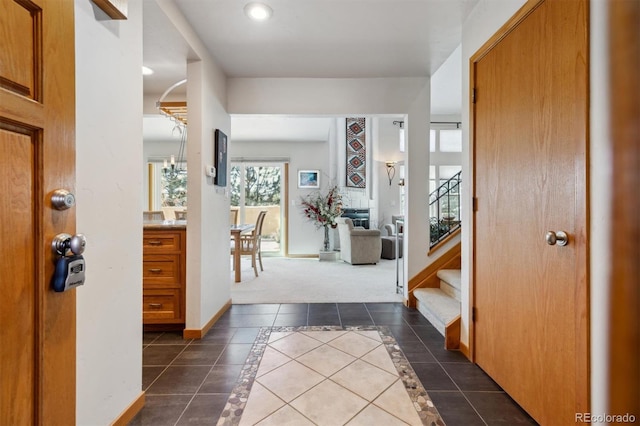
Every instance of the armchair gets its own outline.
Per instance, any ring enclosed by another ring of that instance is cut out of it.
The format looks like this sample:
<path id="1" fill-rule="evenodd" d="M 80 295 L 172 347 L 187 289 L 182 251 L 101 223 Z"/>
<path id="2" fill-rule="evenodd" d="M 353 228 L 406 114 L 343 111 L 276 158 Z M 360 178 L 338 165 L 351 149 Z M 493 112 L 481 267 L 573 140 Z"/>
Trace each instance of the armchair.
<path id="1" fill-rule="evenodd" d="M 382 241 L 382 253 L 381 257 L 385 259 L 396 259 L 396 257 L 402 257 L 403 253 L 403 244 L 402 231 L 399 235 L 396 231 L 397 226 L 394 222 L 394 224 L 385 224 L 384 227 L 388 235 L 381 237 Z M 396 239 L 398 239 L 398 253 L 396 253 Z"/>
<path id="2" fill-rule="evenodd" d="M 380 230 L 376 229 L 365 229 L 361 227 L 354 227 L 351 219 L 342 217 L 336 219 L 339 234 L 341 255 L 342 260 L 353 265 L 364 264 L 376 264 L 380 260 L 381 250 L 382 248 L 381 243 Z"/>

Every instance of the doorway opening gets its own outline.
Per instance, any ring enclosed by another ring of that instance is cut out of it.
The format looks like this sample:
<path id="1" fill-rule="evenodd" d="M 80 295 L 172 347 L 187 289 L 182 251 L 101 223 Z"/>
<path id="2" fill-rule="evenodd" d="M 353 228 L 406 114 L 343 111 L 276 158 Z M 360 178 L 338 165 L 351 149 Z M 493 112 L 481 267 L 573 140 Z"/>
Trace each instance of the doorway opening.
<path id="1" fill-rule="evenodd" d="M 285 192 L 284 183 L 284 163 L 237 162 L 232 160 L 230 174 L 230 199 L 231 209 L 238 209 L 238 223 L 255 223 L 260 211 L 267 210 L 264 221 L 261 244 L 261 250 L 264 255 L 271 256 L 283 256 L 285 252 L 285 242 L 283 225 L 284 221 Z"/>

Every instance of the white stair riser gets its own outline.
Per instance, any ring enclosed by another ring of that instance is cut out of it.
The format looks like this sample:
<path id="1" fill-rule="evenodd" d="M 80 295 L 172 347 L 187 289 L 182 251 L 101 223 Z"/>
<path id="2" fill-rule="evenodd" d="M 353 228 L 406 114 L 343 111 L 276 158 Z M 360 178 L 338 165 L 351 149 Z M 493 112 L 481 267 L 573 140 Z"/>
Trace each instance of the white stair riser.
<path id="1" fill-rule="evenodd" d="M 444 338 L 445 334 L 445 324 L 432 313 L 425 304 L 418 300 L 416 306 L 418 310 L 437 330 Z"/>
<path id="2" fill-rule="evenodd" d="M 450 286 L 455 288 L 459 291 L 461 288 L 461 270 L 445 269 L 443 270 L 439 270 L 437 274 L 438 278 L 443 281 L 447 282 Z"/>
<path id="3" fill-rule="evenodd" d="M 461 301 L 461 293 L 459 289 L 453 286 L 446 281 L 442 280 L 440 280 L 440 289 L 448 295 L 454 298 L 459 301 Z"/>
<path id="4" fill-rule="evenodd" d="M 425 288 L 423 289 L 418 289 L 414 292 L 417 302 L 416 306 L 420 313 L 430 322 L 444 337 L 446 325 L 460 314 L 460 302 L 454 298 L 448 295 L 438 288 Z"/>

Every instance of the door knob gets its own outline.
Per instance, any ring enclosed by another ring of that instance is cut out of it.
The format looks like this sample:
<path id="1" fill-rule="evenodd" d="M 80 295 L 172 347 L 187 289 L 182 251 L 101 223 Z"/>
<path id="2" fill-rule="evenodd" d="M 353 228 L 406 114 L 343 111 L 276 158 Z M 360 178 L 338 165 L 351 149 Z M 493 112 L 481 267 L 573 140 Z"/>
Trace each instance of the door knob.
<path id="1" fill-rule="evenodd" d="M 51 287 L 56 292 L 64 292 L 84 284 L 85 280 L 85 261 L 82 255 L 85 249 L 86 243 L 86 239 L 83 234 L 77 234 L 73 236 L 62 232 L 54 237 L 52 243 L 52 248 L 55 266 L 55 270 L 51 280 Z"/>
<path id="2" fill-rule="evenodd" d="M 84 252 L 86 245 L 86 237 L 82 234 L 77 234 L 73 236 L 65 233 L 62 233 L 55 236 L 52 242 L 52 249 L 56 257 L 63 257 L 67 256 L 69 251 L 75 255 L 80 255 Z"/>
<path id="3" fill-rule="evenodd" d="M 564 246 L 568 244 L 569 240 L 568 234 L 563 231 L 552 232 L 554 231 L 548 231 L 545 236 L 546 241 L 548 245 L 555 245 Z"/>

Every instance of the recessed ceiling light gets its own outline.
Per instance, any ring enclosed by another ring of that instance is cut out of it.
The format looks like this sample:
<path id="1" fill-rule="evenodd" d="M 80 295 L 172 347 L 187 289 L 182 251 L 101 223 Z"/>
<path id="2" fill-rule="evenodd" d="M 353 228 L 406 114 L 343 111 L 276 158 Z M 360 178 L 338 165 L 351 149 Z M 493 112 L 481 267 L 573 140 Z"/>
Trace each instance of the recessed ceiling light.
<path id="1" fill-rule="evenodd" d="M 146 76 L 151 75 L 155 72 L 151 69 L 145 66 L 142 66 L 142 74 Z"/>
<path id="2" fill-rule="evenodd" d="M 252 2 L 247 4 L 244 8 L 245 13 L 250 19 L 258 21 L 263 21 L 268 19 L 273 15 L 273 11 L 268 5 L 261 3 L 256 2 Z"/>

